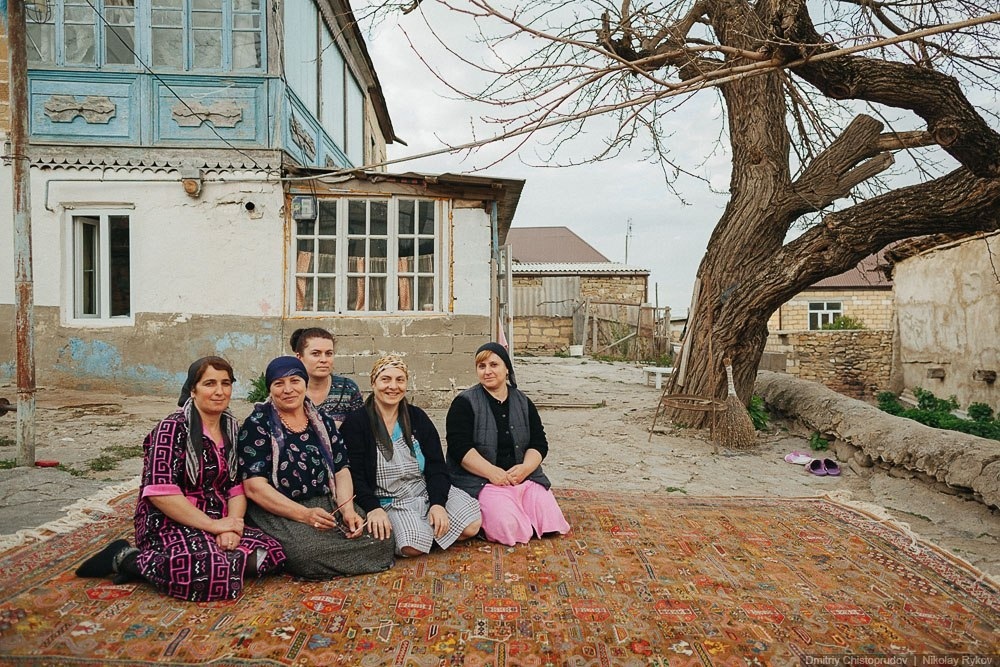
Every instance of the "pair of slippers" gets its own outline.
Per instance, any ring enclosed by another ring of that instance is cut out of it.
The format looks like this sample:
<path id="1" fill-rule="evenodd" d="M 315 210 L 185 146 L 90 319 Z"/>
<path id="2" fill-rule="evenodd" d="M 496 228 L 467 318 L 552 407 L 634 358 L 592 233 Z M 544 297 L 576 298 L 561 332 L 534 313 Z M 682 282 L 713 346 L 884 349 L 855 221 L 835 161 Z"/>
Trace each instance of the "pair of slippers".
<path id="1" fill-rule="evenodd" d="M 786 455 L 784 458 L 786 462 L 799 465 L 804 465 L 807 472 L 819 476 L 840 476 L 841 470 L 836 461 L 828 458 L 820 459 L 816 459 L 803 452 L 793 451 Z"/>

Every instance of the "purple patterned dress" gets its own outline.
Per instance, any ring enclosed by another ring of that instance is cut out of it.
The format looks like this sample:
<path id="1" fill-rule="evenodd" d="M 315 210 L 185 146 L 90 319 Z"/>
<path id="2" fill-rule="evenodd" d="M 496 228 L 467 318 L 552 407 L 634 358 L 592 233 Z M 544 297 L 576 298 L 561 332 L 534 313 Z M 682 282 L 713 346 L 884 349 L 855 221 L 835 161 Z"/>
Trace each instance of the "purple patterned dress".
<path id="1" fill-rule="evenodd" d="M 204 437 L 202 462 L 197 484 L 191 485 L 185 470 L 185 462 L 188 425 L 181 410 L 162 420 L 145 439 L 143 476 L 134 521 L 137 546 L 140 551 L 137 564 L 143 576 L 161 592 L 176 598 L 192 601 L 227 600 L 237 598 L 242 589 L 248 556 L 257 551 L 257 576 L 275 570 L 285 561 L 285 554 L 276 540 L 257 528 L 246 525 L 238 549 L 227 551 L 219 547 L 214 536 L 206 531 L 181 524 L 169 518 L 150 501 L 150 496 L 182 494 L 196 507 L 215 520 L 228 515 L 228 499 L 243 494 L 242 485 L 230 478 L 223 444 L 213 442 L 206 432 Z"/>

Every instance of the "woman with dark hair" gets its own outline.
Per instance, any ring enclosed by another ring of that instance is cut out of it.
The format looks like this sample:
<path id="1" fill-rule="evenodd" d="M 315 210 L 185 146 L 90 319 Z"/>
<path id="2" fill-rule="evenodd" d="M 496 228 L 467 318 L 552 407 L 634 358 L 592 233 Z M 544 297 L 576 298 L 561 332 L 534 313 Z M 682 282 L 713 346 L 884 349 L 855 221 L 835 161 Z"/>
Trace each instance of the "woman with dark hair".
<path id="1" fill-rule="evenodd" d="M 453 484 L 477 498 L 481 506 L 483 531 L 487 539 L 508 545 L 529 541 L 534 534 L 540 537 L 548 533 L 564 534 L 571 529 L 550 489 L 551 483 L 542 470 L 541 463 L 548 452 L 548 443 L 537 409 L 528 397 L 517 388 L 510 358 L 507 349 L 492 341 L 477 349 L 475 360 L 479 383 L 456 396 L 449 409 L 446 420 L 449 465 Z"/>
<path id="2" fill-rule="evenodd" d="M 259 576 L 278 569 L 285 559 L 280 543 L 257 528 L 243 526 L 247 502 L 238 479 L 236 451 L 237 421 L 229 409 L 234 377 L 231 365 L 220 357 L 209 356 L 192 362 L 178 404 L 182 408 L 161 421 L 143 442 L 144 454 L 142 481 L 135 516 L 136 549 L 125 540 L 117 540 L 82 564 L 75 574 L 82 577 L 103 577 L 114 574 L 118 583 L 142 577 L 169 596 L 192 601 L 232 600 L 240 594 L 246 576 Z"/>
<path id="3" fill-rule="evenodd" d="M 309 381 L 307 395 L 319 411 L 333 419 L 339 427 L 347 415 L 363 406 L 363 398 L 357 383 L 348 378 L 333 374 L 335 341 L 331 333 L 323 328 L 315 328 L 296 329 L 291 335 L 289 343 L 296 357 L 302 361 L 306 369 Z"/>
<path id="4" fill-rule="evenodd" d="M 345 445 L 332 419 L 318 411 L 306 396 L 308 376 L 305 366 L 296 357 L 284 356 L 271 360 L 264 373 L 270 396 L 264 403 L 256 404 L 239 433 L 239 459 L 249 503 L 247 520 L 274 536 L 283 546 L 287 557 L 286 571 L 304 579 L 323 579 L 382 571 L 393 565 L 393 542 L 389 539 L 376 539 L 364 531 L 365 517 L 354 503 L 354 489 Z"/>
<path id="5" fill-rule="evenodd" d="M 428 553 L 435 542 L 443 549 L 477 534 L 482 524 L 478 503 L 464 491 L 451 486 L 438 432 L 425 412 L 407 402 L 408 367 L 399 356 L 389 355 L 376 360 L 370 375 L 373 392 L 363 408 L 350 414 L 343 424 L 342 433 L 347 445 L 358 503 L 368 514 L 369 531 L 378 538 L 394 537 L 397 555 L 412 556 Z"/>

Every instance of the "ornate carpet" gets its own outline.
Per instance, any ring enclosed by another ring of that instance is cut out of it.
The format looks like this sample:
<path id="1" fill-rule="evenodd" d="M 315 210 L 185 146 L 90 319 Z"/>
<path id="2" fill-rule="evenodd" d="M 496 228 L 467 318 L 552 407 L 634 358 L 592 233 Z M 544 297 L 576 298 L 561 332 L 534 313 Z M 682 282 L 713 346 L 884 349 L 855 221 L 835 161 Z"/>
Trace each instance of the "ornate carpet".
<path id="1" fill-rule="evenodd" d="M 1000 596 L 993 583 L 944 553 L 871 516 L 827 499 L 713 498 L 624 495 L 562 490 L 557 494 L 574 531 L 569 535 L 509 548 L 476 540 L 426 557 L 402 561 L 383 574 L 312 583 L 280 575 L 248 584 L 241 600 L 225 603 L 186 603 L 163 597 L 146 584 L 113 585 L 108 581 L 75 579 L 72 572 L 82 559 L 116 536 L 130 537 L 134 492 L 113 501 L 114 511 L 66 533 L 0 553 L 0 665 L 530 665 L 746 665 L 835 664 L 834 656 L 983 655 L 997 665 Z"/>

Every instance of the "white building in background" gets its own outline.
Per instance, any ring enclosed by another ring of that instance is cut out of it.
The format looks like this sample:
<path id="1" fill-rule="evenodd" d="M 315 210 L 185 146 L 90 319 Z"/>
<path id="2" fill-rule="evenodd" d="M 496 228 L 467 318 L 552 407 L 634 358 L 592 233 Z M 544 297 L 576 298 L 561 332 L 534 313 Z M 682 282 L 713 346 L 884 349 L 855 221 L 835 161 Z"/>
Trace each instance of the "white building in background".
<path id="1" fill-rule="evenodd" d="M 376 168 L 395 136 L 381 87 L 348 3 L 335 0 L 181 0 L 118 1 L 28 0 L 30 181 L 35 315 L 34 341 L 38 383 L 139 392 L 175 392 L 192 358 L 215 353 L 230 358 L 243 381 L 256 376 L 272 356 L 288 353 L 287 336 L 298 327 L 316 325 L 330 328 L 338 338 L 338 372 L 366 376 L 373 357 L 390 350 L 410 355 L 417 391 L 431 400 L 472 376 L 471 352 L 496 331 L 496 253 L 513 217 L 524 181 L 451 175 L 387 174 Z M 0 271 L 0 318 L 14 321 L 14 272 Z M 0 339 L 0 381 L 15 375 L 14 327 Z M 0 166 L 0 208 L 11 211 L 11 167 Z M 0 266 L 14 267 L 12 243 L 0 243 Z M 0 215 L 0 238 L 13 238 L 10 216 Z"/>

